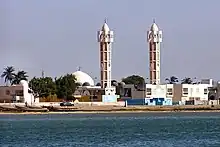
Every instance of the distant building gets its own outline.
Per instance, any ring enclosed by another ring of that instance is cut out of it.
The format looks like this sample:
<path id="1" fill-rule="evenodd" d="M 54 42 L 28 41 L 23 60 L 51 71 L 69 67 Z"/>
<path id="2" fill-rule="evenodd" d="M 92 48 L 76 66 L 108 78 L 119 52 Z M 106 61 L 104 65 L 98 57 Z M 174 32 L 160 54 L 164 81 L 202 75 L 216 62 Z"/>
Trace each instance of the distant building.
<path id="1" fill-rule="evenodd" d="M 146 98 L 163 98 L 164 100 L 172 98 L 172 102 L 178 104 L 184 104 L 188 101 L 199 101 L 204 102 L 209 100 L 209 88 L 212 87 L 213 87 L 213 80 L 211 79 L 207 80 L 205 81 L 207 82 L 201 82 L 197 84 L 162 84 L 158 85 L 146 84 Z"/>
<path id="2" fill-rule="evenodd" d="M 28 83 L 27 81 L 22 80 L 19 85 L 5 86 L 0 86 L 0 103 L 25 103 L 25 102 L 30 105 L 34 103 L 38 103 L 39 102 L 39 98 L 34 97 L 32 90 L 29 88 Z"/>
<path id="3" fill-rule="evenodd" d="M 77 99 L 78 99 L 79 102 L 101 102 L 102 100 L 102 95 L 104 94 L 104 90 L 105 89 L 101 88 L 101 86 L 81 86 L 77 87 L 77 88 L 74 93 L 74 97 Z"/>

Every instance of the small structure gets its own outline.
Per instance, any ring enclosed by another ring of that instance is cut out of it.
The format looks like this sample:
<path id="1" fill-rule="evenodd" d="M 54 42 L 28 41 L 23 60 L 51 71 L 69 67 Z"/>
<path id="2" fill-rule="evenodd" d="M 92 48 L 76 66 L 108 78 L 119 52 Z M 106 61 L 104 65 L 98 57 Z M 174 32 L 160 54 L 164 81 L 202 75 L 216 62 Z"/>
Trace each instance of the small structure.
<path id="1" fill-rule="evenodd" d="M 172 105 L 172 98 L 146 98 L 145 100 L 145 104 L 148 105 L 153 105 L 151 106 L 160 105 Z"/>
<path id="2" fill-rule="evenodd" d="M 104 93 L 104 89 L 103 89 L 99 86 L 78 86 L 74 93 L 74 97 L 77 99 L 79 100 L 77 101 L 84 102 L 98 102 L 102 101 L 102 96 Z"/>

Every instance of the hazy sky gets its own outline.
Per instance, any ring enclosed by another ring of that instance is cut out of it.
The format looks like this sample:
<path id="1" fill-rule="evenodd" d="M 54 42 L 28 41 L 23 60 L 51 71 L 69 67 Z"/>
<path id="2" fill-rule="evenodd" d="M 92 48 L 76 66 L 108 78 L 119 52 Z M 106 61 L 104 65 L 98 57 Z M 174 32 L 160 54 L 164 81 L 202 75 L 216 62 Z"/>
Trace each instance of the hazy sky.
<path id="1" fill-rule="evenodd" d="M 168 76 L 175 75 L 180 78 L 187 77 L 209 78 L 220 79 L 218 63 L 220 63 L 220 0 L 183 0 L 179 1 L 175 0 L 0 0 L 0 73 L 5 66 L 12 65 L 18 69 L 27 71 L 30 76 L 40 76 L 42 68 L 47 76 L 58 76 L 76 71 L 78 66 L 82 66 L 81 70 L 88 73 L 92 77 L 99 77 L 99 45 L 97 41 L 97 32 L 101 27 L 107 16 L 109 27 L 115 32 L 115 41 L 113 45 L 112 78 L 117 79 L 134 74 L 138 74 L 146 78 L 149 74 L 148 59 L 147 31 L 151 25 L 154 18 L 156 22 L 163 32 L 163 39 L 161 51 L 161 78 L 162 82 Z"/>

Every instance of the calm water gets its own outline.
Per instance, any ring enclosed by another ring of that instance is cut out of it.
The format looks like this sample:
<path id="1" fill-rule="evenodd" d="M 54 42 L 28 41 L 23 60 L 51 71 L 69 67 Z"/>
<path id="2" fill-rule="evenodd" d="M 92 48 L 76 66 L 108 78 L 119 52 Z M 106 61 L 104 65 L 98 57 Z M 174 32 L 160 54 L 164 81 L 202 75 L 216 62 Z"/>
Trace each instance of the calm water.
<path id="1" fill-rule="evenodd" d="M 67 114 L 59 115 L 55 114 L 45 115 L 0 115 L 0 147 L 7 147 L 11 146 L 20 147 L 31 146 L 38 147 L 51 147 L 55 146 L 68 147 L 72 146 L 73 147 L 143 147 L 150 146 L 155 147 L 159 146 L 166 147 L 188 147 L 186 146 L 199 147 L 207 146 L 212 147 L 220 147 L 220 113 L 140 113 L 142 114 L 135 113 L 130 114 Z"/>

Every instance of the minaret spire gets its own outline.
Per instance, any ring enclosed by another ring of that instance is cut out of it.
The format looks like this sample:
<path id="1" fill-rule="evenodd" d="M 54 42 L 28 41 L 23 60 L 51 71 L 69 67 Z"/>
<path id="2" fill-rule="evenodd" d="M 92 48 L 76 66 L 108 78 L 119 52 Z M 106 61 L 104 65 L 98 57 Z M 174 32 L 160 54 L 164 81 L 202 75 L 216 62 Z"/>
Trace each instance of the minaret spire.
<path id="1" fill-rule="evenodd" d="M 155 18 L 153 19 L 153 23 L 156 23 Z"/>
<path id="2" fill-rule="evenodd" d="M 155 22 L 155 19 L 153 19 L 153 24 L 152 24 L 150 29 L 147 34 L 148 38 L 147 39 L 149 46 L 149 65 L 150 79 L 150 83 L 153 84 L 160 84 L 160 49 L 160 45 L 162 41 L 162 32 L 159 28 Z"/>
<path id="3" fill-rule="evenodd" d="M 100 68 L 101 86 L 104 90 L 105 88 L 105 95 L 115 95 L 115 87 L 112 87 L 111 82 L 111 71 L 112 67 L 111 63 L 112 49 L 112 44 L 114 40 L 113 39 L 113 31 L 111 31 L 107 24 L 107 19 L 105 19 L 101 30 L 99 31 L 98 31 L 97 35 L 100 48 Z"/>

